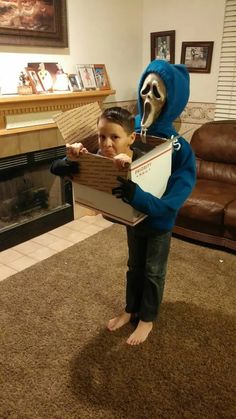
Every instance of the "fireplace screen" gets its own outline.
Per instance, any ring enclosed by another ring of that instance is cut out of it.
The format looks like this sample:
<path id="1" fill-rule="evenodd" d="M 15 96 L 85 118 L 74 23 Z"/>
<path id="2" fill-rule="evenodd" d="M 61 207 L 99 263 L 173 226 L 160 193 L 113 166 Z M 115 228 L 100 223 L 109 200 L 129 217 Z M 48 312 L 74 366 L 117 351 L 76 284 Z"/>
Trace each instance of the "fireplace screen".
<path id="1" fill-rule="evenodd" d="M 18 156 L 11 158 L 0 159 L 0 250 L 1 250 L 45 232 L 73 219 L 72 191 L 71 182 L 62 179 L 51 174 L 50 169 L 51 162 L 56 158 L 61 157 L 65 152 L 64 147 L 58 147 L 54 149 L 45 150 Z"/>
<path id="2" fill-rule="evenodd" d="M 0 227 L 2 228 L 12 224 L 25 222 L 31 219 L 46 215 L 47 213 L 56 208 L 61 207 L 64 203 L 61 188 L 61 182 L 59 178 L 50 175 L 48 165 L 44 165 L 36 169 L 31 169 L 18 176 L 0 183 Z"/>

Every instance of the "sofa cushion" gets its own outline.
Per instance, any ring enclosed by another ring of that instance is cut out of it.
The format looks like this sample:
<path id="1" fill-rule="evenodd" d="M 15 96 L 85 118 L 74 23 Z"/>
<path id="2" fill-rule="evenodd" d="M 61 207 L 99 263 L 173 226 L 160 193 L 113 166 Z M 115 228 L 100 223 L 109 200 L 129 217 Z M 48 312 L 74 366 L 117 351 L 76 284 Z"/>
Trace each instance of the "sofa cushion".
<path id="1" fill-rule="evenodd" d="M 215 162 L 219 162 L 229 164 L 236 164 L 236 121 L 214 121 L 205 124 L 195 131 L 192 137 L 191 141 L 191 145 L 197 157 L 203 160 Z"/>
<path id="2" fill-rule="evenodd" d="M 197 177 L 199 178 L 218 181 L 233 184 L 235 184 L 235 191 L 236 189 L 236 165 L 229 164 L 216 162 L 211 162 L 198 159 L 196 159 L 197 167 Z"/>
<path id="3" fill-rule="evenodd" d="M 197 183 L 192 193 L 178 213 L 177 224 L 178 225 L 198 231 L 202 231 L 210 234 L 219 235 L 217 234 L 223 235 L 224 231 L 224 209 L 235 197 L 235 185 L 227 184 L 220 182 L 210 180 L 198 179 Z"/>

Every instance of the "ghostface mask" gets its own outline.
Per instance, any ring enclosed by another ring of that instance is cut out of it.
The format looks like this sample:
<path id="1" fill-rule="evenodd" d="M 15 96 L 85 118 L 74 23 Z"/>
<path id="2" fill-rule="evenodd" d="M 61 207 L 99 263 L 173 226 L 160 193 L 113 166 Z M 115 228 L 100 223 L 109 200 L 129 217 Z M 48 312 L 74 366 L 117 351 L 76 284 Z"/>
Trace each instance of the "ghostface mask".
<path id="1" fill-rule="evenodd" d="M 160 114 L 163 107 L 166 101 L 166 88 L 161 78 L 158 74 L 154 73 L 150 73 L 145 79 L 142 87 L 140 91 L 141 96 L 143 101 L 143 115 L 141 123 L 141 127 L 145 130 L 152 125 L 153 122 L 157 119 Z"/>

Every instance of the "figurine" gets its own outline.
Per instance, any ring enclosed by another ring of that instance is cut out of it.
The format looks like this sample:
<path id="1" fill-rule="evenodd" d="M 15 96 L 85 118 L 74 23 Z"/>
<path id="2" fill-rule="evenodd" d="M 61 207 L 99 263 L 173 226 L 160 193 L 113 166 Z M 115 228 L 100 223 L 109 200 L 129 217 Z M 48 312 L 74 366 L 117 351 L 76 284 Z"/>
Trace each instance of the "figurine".
<path id="1" fill-rule="evenodd" d="M 19 76 L 20 84 L 21 85 L 25 86 L 27 83 L 27 77 L 26 75 L 22 70 Z"/>
<path id="2" fill-rule="evenodd" d="M 17 86 L 17 90 L 18 94 L 22 94 L 23 95 L 28 94 L 32 94 L 33 92 L 31 84 L 30 86 L 30 81 L 28 76 L 22 71 L 21 70 L 19 77 L 19 85 Z"/>

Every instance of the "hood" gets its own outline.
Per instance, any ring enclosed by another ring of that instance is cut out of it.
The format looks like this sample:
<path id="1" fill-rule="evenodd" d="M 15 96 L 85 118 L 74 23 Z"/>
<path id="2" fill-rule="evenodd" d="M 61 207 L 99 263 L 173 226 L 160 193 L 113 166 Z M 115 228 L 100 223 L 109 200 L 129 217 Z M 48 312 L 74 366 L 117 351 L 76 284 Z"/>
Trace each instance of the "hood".
<path id="1" fill-rule="evenodd" d="M 141 77 L 138 88 L 138 109 L 139 113 L 136 117 L 135 126 L 136 132 L 141 132 L 141 122 L 143 114 L 143 102 L 140 93 L 143 83 L 148 74 L 153 73 L 158 73 L 165 85 L 167 93 L 167 99 L 161 113 L 157 119 L 149 128 L 147 132 L 148 135 L 162 136 L 168 138 L 172 135 L 176 135 L 177 133 L 173 126 L 173 122 L 181 113 L 184 109 L 188 101 L 189 95 L 189 74 L 185 65 L 179 64 L 171 64 L 163 60 L 153 60 L 146 68 Z"/>

